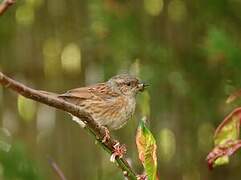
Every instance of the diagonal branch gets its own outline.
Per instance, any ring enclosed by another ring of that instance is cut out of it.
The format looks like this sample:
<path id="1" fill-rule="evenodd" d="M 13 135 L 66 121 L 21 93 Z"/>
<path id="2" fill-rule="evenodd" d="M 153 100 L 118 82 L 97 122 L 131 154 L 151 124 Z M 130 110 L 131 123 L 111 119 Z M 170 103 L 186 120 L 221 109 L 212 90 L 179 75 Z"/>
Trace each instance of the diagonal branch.
<path id="1" fill-rule="evenodd" d="M 4 0 L 0 5 L 0 16 L 4 14 L 4 13 L 11 5 L 15 3 L 15 0 Z"/>
<path id="2" fill-rule="evenodd" d="M 112 138 L 108 139 L 104 142 L 102 142 L 102 140 L 105 136 L 105 129 L 99 126 L 93 119 L 89 114 L 81 110 L 80 109 L 79 107 L 75 105 L 55 97 L 44 94 L 37 90 L 28 87 L 8 77 L 2 73 L 0 71 L 0 84 L 5 87 L 12 90 L 25 97 L 33 100 L 64 111 L 70 113 L 75 116 L 79 118 L 86 124 L 86 128 L 85 129 L 91 133 L 96 139 L 102 147 L 106 151 L 111 154 L 114 152 L 114 145 L 116 144 L 116 140 Z M 118 165 L 118 166 L 122 171 L 124 176 L 125 176 L 129 179 L 136 179 L 136 175 L 128 163 L 125 158 L 116 157 L 116 161 Z"/>

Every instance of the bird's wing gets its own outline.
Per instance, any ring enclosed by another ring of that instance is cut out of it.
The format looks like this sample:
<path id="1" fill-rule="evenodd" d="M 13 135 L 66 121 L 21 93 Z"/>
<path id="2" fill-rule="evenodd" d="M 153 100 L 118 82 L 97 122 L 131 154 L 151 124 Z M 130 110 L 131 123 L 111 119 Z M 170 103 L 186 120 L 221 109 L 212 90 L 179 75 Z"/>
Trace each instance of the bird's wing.
<path id="1" fill-rule="evenodd" d="M 88 87 L 80 87 L 82 88 L 78 88 L 70 90 L 63 94 L 59 95 L 59 97 L 73 98 L 74 96 L 74 98 L 87 99 L 92 97 L 92 94 L 90 92 Z"/>
<path id="2" fill-rule="evenodd" d="M 91 86 L 78 88 L 70 90 L 65 93 L 58 96 L 59 97 L 76 104 L 80 102 L 80 101 L 89 100 L 87 99 L 105 100 L 114 97 L 115 97 L 119 94 L 113 92 L 109 86 L 108 86 L 104 83 L 98 83 L 100 84 L 93 85 Z"/>

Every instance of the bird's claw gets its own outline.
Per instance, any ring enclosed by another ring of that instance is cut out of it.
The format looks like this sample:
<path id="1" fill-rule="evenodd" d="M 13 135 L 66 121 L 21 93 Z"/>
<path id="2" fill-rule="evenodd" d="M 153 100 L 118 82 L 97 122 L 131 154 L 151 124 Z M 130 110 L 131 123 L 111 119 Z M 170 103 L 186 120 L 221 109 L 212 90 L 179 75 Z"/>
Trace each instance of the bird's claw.
<path id="1" fill-rule="evenodd" d="M 121 158 L 122 158 L 125 153 L 126 153 L 126 149 L 125 145 L 120 145 L 120 144 L 117 140 L 115 144 L 113 147 L 114 149 L 110 159 L 111 162 L 114 162 L 117 156 Z M 110 139 L 110 134 L 108 129 L 106 128 L 108 127 L 103 126 L 103 128 L 105 132 L 105 134 L 102 140 L 102 143 L 104 143 L 108 140 Z"/>
<path id="2" fill-rule="evenodd" d="M 137 180 L 147 180 L 147 175 L 145 174 L 140 174 L 142 175 L 137 175 Z"/>
<path id="3" fill-rule="evenodd" d="M 126 146 L 124 145 L 120 145 L 120 144 L 118 141 L 114 146 L 114 151 L 111 156 L 110 161 L 113 162 L 114 162 L 117 156 L 121 158 L 122 158 L 124 154 L 125 154 L 127 150 L 126 151 Z"/>
<path id="4" fill-rule="evenodd" d="M 108 129 L 106 128 L 108 127 L 103 126 L 103 128 L 105 132 L 105 134 L 102 140 L 102 143 L 104 143 L 108 140 L 110 139 L 110 133 Z"/>

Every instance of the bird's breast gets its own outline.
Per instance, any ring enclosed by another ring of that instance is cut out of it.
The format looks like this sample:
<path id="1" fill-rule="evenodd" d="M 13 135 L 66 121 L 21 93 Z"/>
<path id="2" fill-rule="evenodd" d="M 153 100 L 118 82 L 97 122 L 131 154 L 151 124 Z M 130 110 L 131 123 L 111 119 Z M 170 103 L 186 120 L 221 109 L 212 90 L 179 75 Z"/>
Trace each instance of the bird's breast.
<path id="1" fill-rule="evenodd" d="M 135 98 L 131 98 L 125 97 L 123 98 L 117 102 L 120 108 L 116 111 L 116 116 L 110 119 L 109 124 L 107 126 L 112 129 L 118 129 L 125 125 L 128 120 L 130 119 L 133 114 L 135 110 L 136 102 Z"/>
<path id="2" fill-rule="evenodd" d="M 134 97 L 118 96 L 120 97 L 115 97 L 111 99 L 105 100 L 101 100 L 97 99 L 96 101 L 92 101 L 88 103 L 85 103 L 87 107 L 83 108 L 83 109 L 87 111 L 93 118 L 96 122 L 103 126 L 105 126 L 111 129 L 118 129 L 125 125 L 128 120 L 129 119 L 130 119 L 133 114 L 135 110 L 136 101 Z"/>
<path id="3" fill-rule="evenodd" d="M 126 98 L 126 102 L 125 111 L 124 109 L 127 118 L 129 119 L 134 113 L 136 104 L 136 102 L 135 98 L 131 97 L 132 98 Z"/>

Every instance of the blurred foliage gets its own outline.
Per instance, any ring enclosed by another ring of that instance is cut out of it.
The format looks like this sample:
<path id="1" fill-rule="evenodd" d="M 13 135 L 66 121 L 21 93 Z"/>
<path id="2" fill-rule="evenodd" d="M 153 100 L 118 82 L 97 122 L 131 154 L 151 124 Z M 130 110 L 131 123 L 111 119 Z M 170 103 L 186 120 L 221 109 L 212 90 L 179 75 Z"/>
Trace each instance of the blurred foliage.
<path id="1" fill-rule="evenodd" d="M 0 178 L 6 180 L 13 180 L 17 179 L 24 180 L 39 180 L 44 178 L 41 178 L 40 173 L 34 162 L 31 161 L 33 160 L 30 160 L 24 147 L 21 143 L 17 143 L 13 145 L 9 151 L 6 151 L 1 148 L 0 149 L 0 167 L 1 171 L 0 174 Z"/>
<path id="2" fill-rule="evenodd" d="M 241 78 L 240 74 L 241 64 L 241 4 L 240 0 L 195 0 L 191 1 L 183 0 L 144 0 L 140 1 L 114 0 L 83 0 L 79 1 L 75 0 L 23 0 L 18 2 L 1 17 L 0 24 L 0 70 L 20 81 L 35 88 L 61 93 L 69 89 L 103 81 L 116 74 L 123 72 L 129 72 L 135 74 L 150 85 L 148 92 L 138 95 L 137 111 L 134 118 L 128 123 L 126 127 L 114 133 L 119 140 L 127 145 L 129 157 L 133 166 L 138 172 L 143 171 L 138 159 L 135 144 L 135 134 L 139 119 L 143 114 L 147 116 L 150 124 L 150 128 L 156 138 L 158 156 L 158 171 L 163 179 L 197 180 L 202 179 L 241 179 L 240 161 L 232 161 L 228 167 L 209 172 L 205 162 L 205 157 L 212 146 L 212 138 L 214 129 L 223 117 L 234 108 L 241 105 L 239 101 L 229 105 L 224 104 L 226 97 L 236 89 L 241 88 Z M 109 162 L 109 157 L 95 145 L 92 138 L 85 134 L 75 123 L 71 121 L 69 116 L 47 107 L 38 106 L 3 89 L 0 93 L 0 116 L 1 128 L 8 130 L 12 139 L 24 141 L 30 159 L 47 167 L 46 154 L 52 155 L 68 179 L 122 179 L 122 175 L 115 166 Z M 50 168 L 45 172 L 51 180 L 55 177 Z"/>

